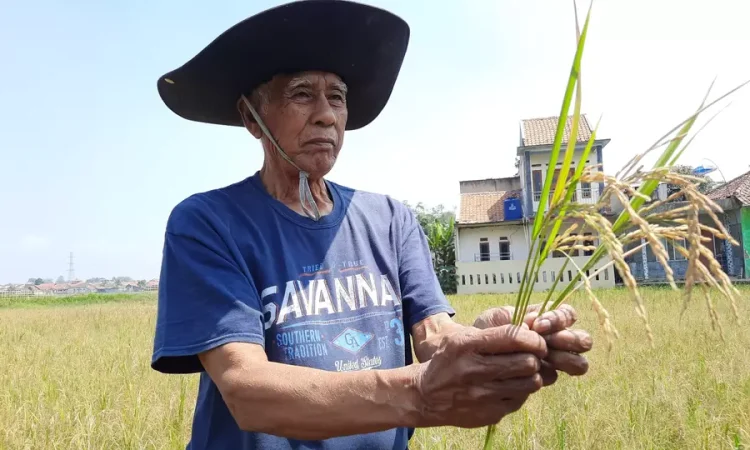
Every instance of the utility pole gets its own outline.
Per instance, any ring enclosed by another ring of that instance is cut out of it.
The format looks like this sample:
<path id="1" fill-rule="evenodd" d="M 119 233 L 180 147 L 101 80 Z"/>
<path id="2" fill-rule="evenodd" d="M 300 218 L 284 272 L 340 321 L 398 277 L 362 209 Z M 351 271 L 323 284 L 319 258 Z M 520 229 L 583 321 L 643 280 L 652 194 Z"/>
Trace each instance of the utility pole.
<path id="1" fill-rule="evenodd" d="M 70 252 L 69 259 L 68 280 L 68 282 L 72 282 L 75 276 L 74 267 L 73 256 L 73 252 Z"/>

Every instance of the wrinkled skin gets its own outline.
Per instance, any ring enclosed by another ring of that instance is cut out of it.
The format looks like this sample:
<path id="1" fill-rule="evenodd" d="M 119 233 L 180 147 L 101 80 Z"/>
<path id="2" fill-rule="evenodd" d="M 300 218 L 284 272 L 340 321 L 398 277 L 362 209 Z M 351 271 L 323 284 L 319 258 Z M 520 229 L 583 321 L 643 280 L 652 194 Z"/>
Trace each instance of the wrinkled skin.
<path id="1" fill-rule="evenodd" d="M 582 354 L 591 350 L 593 346 L 593 341 L 590 335 L 585 330 L 570 329 L 577 320 L 577 313 L 572 306 L 565 304 L 560 305 L 556 310 L 546 311 L 540 318 L 537 313 L 541 305 L 537 304 L 528 306 L 524 324 L 544 337 L 549 352 L 542 362 L 541 373 L 544 379 L 545 386 L 554 384 L 558 377 L 558 370 L 573 376 L 580 376 L 587 373 L 589 366 L 588 361 Z M 474 326 L 481 329 L 510 325 L 514 311 L 513 307 L 507 306 L 485 310 L 475 321 Z"/>
<path id="2" fill-rule="evenodd" d="M 502 307 L 486 310 L 476 319 L 473 326 L 465 327 L 454 323 L 449 319 L 443 319 L 450 331 L 441 334 L 435 345 L 436 349 L 428 362 L 419 365 L 416 382 L 424 410 L 422 414 L 427 426 L 454 426 L 470 428 L 480 427 L 498 423 L 505 417 L 521 408 L 531 394 L 556 382 L 559 371 L 574 376 L 581 376 L 588 371 L 588 362 L 582 354 L 592 349 L 592 339 L 586 331 L 569 329 L 577 320 L 576 310 L 567 304 L 538 316 L 539 305 L 531 305 L 521 327 L 510 325 L 513 313 L 513 307 Z"/>
<path id="3" fill-rule="evenodd" d="M 416 380 L 423 407 L 421 414 L 424 421 L 420 426 L 439 426 L 448 425 L 469 428 L 474 428 L 496 423 L 509 414 L 518 410 L 530 395 L 543 387 L 543 381 L 540 373 L 541 361 L 547 354 L 547 347 L 543 338 L 537 333 L 529 330 L 527 326 L 517 327 L 506 325 L 482 330 L 472 327 L 465 327 L 442 337 L 437 349 L 429 361 L 419 365 Z"/>
<path id="4" fill-rule="evenodd" d="M 336 74 L 321 72 L 302 72 L 292 75 L 277 75 L 268 84 L 268 101 L 258 112 L 279 145 L 295 164 L 310 174 L 311 179 L 320 179 L 332 169 L 343 145 L 348 113 L 346 98 L 346 86 Z M 266 163 L 278 176 L 280 171 L 295 179 L 298 173 L 296 169 L 283 159 L 267 139 L 243 102 L 237 103 L 247 129 L 257 139 L 261 139 L 266 155 Z"/>

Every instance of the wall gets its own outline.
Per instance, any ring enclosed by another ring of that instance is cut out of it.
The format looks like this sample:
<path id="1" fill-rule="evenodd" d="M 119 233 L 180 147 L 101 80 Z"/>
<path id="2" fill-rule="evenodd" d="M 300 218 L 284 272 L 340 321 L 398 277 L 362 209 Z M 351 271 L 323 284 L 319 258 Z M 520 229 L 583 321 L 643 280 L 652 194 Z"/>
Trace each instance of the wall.
<path id="1" fill-rule="evenodd" d="M 750 273 L 750 252 L 746 251 L 750 248 L 750 207 L 743 207 L 741 210 L 741 218 L 742 240 L 742 244 L 745 251 L 744 251 L 742 256 L 744 260 L 745 274 L 746 279 Z"/>
<path id="2" fill-rule="evenodd" d="M 458 294 L 503 293 L 518 292 L 526 263 L 523 259 L 513 261 L 463 262 L 457 262 L 457 271 L 458 281 L 457 290 Z M 565 258 L 548 258 L 539 272 L 539 278 L 534 287 L 536 292 L 551 289 L 555 277 L 560 275 L 560 269 L 566 260 Z M 610 288 L 615 286 L 614 268 L 610 266 L 591 280 L 592 288 Z M 557 288 L 561 289 L 568 285 L 570 279 L 575 276 L 575 267 L 569 263 Z M 589 257 L 576 257 L 572 259 L 580 268 L 588 261 Z M 589 271 L 590 275 L 609 261 L 606 256 Z"/>
<path id="3" fill-rule="evenodd" d="M 499 252 L 499 237 L 507 237 L 510 242 L 510 246 L 511 258 L 515 260 L 526 260 L 529 250 L 523 224 L 509 224 L 507 225 L 485 226 L 473 228 L 467 228 L 461 227 L 458 231 L 458 256 L 457 261 L 466 262 L 475 262 L 475 254 L 479 254 L 479 248 L 480 238 L 488 238 L 490 246 L 490 252 L 494 254 Z"/>
<path id="4" fill-rule="evenodd" d="M 722 265 L 725 272 L 732 277 L 747 277 L 750 262 L 749 256 L 745 250 L 750 242 L 750 208 L 745 208 L 747 211 L 736 208 L 727 211 L 719 217 L 729 232 L 741 244 L 737 246 L 731 245 L 731 262 L 727 260 L 725 245 L 724 241 L 715 238 L 714 244 L 704 243 L 715 255 L 717 259 Z M 648 262 L 642 258 L 642 253 L 638 253 L 629 264 L 631 272 L 637 280 L 662 281 L 666 280 L 666 274 L 664 269 L 658 261 Z M 685 278 L 688 264 L 687 260 L 672 260 L 668 262 L 676 280 L 681 280 Z M 715 227 L 715 223 L 709 216 L 704 214 L 700 217 L 700 222 L 709 226 Z M 747 221 L 747 225 L 741 223 L 743 219 Z M 714 251 L 714 245 L 719 246 Z"/>
<path id="5" fill-rule="evenodd" d="M 496 192 L 508 191 L 521 189 L 521 182 L 519 177 L 508 177 L 506 178 L 502 178 L 478 180 L 474 180 L 460 181 L 460 193 Z"/>
<path id="6" fill-rule="evenodd" d="M 546 177 L 550 153 L 547 149 L 544 151 L 529 151 L 525 152 L 524 164 L 525 166 L 523 172 L 526 179 L 524 185 L 526 189 L 524 203 L 526 206 L 526 217 L 534 216 L 538 202 L 534 200 L 533 178 L 532 174 L 534 170 L 541 170 L 542 173 L 541 182 L 543 188 Z M 600 146 L 592 148 L 588 158 L 587 166 L 593 166 L 599 163 L 602 159 Z M 575 151 L 572 160 L 571 167 L 575 168 L 579 161 L 584 147 L 579 145 Z M 592 191 L 591 203 L 598 198 L 598 194 L 603 190 L 603 182 L 592 186 Z M 558 162 L 562 164 L 564 160 L 564 153 L 565 147 L 563 146 L 558 157 Z M 541 165 L 538 167 L 533 167 L 537 165 Z"/>

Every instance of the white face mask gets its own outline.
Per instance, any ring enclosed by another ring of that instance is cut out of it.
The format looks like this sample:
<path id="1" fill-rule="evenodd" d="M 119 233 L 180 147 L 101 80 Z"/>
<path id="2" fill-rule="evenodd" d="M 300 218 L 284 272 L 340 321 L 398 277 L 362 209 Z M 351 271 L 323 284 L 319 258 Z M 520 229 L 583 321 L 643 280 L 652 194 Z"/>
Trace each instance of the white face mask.
<path id="1" fill-rule="evenodd" d="M 309 174 L 298 167 L 286 154 L 277 143 L 255 110 L 246 97 L 243 94 L 241 97 L 265 135 L 275 147 L 281 156 L 294 167 L 299 171 L 299 197 L 302 209 L 308 217 L 316 221 L 320 220 L 320 212 L 314 200 L 309 187 L 308 178 Z M 309 208 L 305 205 L 309 203 Z"/>

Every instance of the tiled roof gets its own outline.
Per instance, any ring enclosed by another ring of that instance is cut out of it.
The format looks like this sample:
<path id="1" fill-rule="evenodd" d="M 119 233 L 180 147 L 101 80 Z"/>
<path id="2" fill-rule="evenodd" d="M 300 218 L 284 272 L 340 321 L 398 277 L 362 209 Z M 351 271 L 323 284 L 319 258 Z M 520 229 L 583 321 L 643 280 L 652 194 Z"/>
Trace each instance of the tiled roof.
<path id="1" fill-rule="evenodd" d="M 710 199 L 716 200 L 734 197 L 744 206 L 750 205 L 750 171 L 744 174 L 711 191 L 707 194 Z"/>
<path id="2" fill-rule="evenodd" d="M 523 120 L 523 133 L 522 146 L 548 145 L 553 145 L 559 116 L 553 117 L 539 118 Z M 578 126 L 578 137 L 577 142 L 588 142 L 591 135 L 591 130 L 588 122 L 584 114 L 581 114 Z M 567 119 L 562 142 L 567 143 L 569 138 L 572 126 L 572 115 Z"/>
<path id="3" fill-rule="evenodd" d="M 519 191 L 500 191 L 495 192 L 465 193 L 461 194 L 460 207 L 458 218 L 459 224 L 474 224 L 500 222 L 504 222 L 504 200 L 510 198 L 518 196 Z"/>

